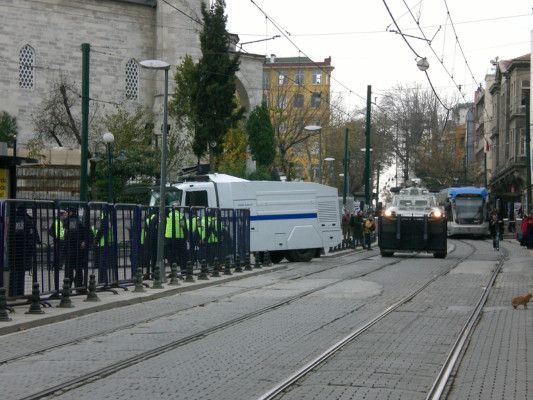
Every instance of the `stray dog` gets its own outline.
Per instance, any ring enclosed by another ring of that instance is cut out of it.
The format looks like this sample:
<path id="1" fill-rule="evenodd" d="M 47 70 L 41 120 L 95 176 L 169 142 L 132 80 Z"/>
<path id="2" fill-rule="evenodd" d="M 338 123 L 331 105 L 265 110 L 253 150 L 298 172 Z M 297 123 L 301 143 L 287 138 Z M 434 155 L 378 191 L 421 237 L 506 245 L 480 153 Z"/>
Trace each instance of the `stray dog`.
<path id="1" fill-rule="evenodd" d="M 517 296 L 512 299 L 512 305 L 514 309 L 516 309 L 518 305 L 523 305 L 525 310 L 526 308 L 527 310 L 527 304 L 532 297 L 533 297 L 532 293 L 528 293 L 528 294 L 521 296 Z"/>

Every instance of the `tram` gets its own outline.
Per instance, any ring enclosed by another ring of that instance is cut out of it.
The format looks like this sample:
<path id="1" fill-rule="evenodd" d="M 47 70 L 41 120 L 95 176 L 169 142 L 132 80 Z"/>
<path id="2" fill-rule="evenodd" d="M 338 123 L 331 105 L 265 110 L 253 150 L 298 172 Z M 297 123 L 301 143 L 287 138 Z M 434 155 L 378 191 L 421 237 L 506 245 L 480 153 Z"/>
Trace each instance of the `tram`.
<path id="1" fill-rule="evenodd" d="M 443 204 L 447 219 L 447 228 L 448 236 L 452 236 L 456 235 L 482 237 L 489 235 L 488 208 L 488 193 L 486 188 L 482 187 L 451 187 L 441 192 L 440 199 L 444 199 Z"/>

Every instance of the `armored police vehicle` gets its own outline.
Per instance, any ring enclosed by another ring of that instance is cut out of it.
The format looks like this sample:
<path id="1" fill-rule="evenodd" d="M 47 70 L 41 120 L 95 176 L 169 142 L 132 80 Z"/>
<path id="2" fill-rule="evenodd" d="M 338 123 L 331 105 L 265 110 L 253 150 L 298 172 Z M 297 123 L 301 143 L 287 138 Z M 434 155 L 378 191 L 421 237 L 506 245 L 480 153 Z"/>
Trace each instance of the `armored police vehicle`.
<path id="1" fill-rule="evenodd" d="M 391 204 L 384 211 L 378 220 L 378 241 L 382 257 L 390 257 L 396 252 L 410 251 L 431 253 L 437 258 L 445 258 L 447 254 L 447 230 L 446 219 L 442 211 L 438 206 L 434 195 L 424 188 L 410 187 L 401 189 L 394 197 Z"/>
<path id="2" fill-rule="evenodd" d="M 186 178 L 182 181 L 171 185 L 166 202 L 186 207 L 241 208 L 250 209 L 250 251 L 255 252 L 269 251 L 273 262 L 278 262 L 285 258 L 291 261 L 308 261 L 315 257 L 319 257 L 322 249 L 333 247 L 341 242 L 341 231 L 337 189 L 316 183 L 268 181 L 250 181 L 223 174 L 216 173 Z M 159 200 L 159 194 L 153 191 L 151 204 L 155 205 Z"/>

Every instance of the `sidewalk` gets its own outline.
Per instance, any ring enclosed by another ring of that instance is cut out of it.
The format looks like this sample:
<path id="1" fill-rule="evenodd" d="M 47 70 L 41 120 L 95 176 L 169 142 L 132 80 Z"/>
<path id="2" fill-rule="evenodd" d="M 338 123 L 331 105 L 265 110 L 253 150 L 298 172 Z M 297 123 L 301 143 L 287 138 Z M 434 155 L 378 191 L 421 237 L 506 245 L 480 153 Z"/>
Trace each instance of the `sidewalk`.
<path id="1" fill-rule="evenodd" d="M 152 281 L 143 281 L 151 287 L 145 287 L 145 293 L 133 292 L 135 286 L 128 286 L 126 290 L 119 288 L 115 288 L 116 294 L 109 292 L 97 292 L 99 302 L 84 302 L 86 296 L 71 296 L 73 308 L 58 308 L 60 300 L 49 300 L 51 307 L 42 307 L 44 314 L 26 314 L 29 308 L 29 304 L 14 306 L 15 312 L 8 314 L 12 321 L 0 322 L 0 336 L 11 333 L 71 319 L 98 312 L 140 303 L 220 284 L 243 279 L 285 269 L 294 264 L 282 263 L 274 264 L 270 267 L 264 267 L 250 271 L 236 272 L 232 269 L 233 275 L 222 275 L 217 278 L 209 277 L 209 280 L 197 280 L 195 275 L 195 282 L 186 282 L 180 279 L 179 286 L 171 286 L 165 283 L 163 289 L 151 289 Z M 348 254 L 351 250 L 344 250 L 324 255 L 320 258 L 331 258 Z"/>
<path id="2" fill-rule="evenodd" d="M 533 251 L 519 246 L 516 240 L 504 240 L 503 245 L 509 252 L 508 256 L 490 294 L 481 316 L 458 368 L 452 388 L 447 399 L 531 399 L 533 391 L 533 375 L 530 368 L 533 363 L 533 300 L 529 304 L 528 310 L 520 306 L 515 310 L 511 305 L 511 299 L 515 296 L 533 292 Z"/>

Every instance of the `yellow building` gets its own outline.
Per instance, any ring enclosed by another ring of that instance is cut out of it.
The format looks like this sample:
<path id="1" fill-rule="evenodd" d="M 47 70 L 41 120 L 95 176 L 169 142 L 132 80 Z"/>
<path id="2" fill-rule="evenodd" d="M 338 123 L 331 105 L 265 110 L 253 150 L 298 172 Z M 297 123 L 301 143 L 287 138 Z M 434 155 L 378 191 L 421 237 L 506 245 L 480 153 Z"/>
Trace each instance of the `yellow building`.
<path id="1" fill-rule="evenodd" d="M 307 131 L 303 128 L 308 125 L 318 125 L 324 127 L 329 126 L 330 108 L 330 87 L 331 73 L 334 68 L 331 64 L 331 56 L 320 62 L 315 62 L 306 57 L 288 57 L 276 58 L 273 54 L 270 58 L 266 59 L 263 68 L 263 96 L 271 112 L 272 123 L 276 138 L 280 168 L 285 175 L 290 178 L 300 178 L 308 180 L 316 180 L 319 161 L 318 157 L 320 142 L 320 133 Z"/>

